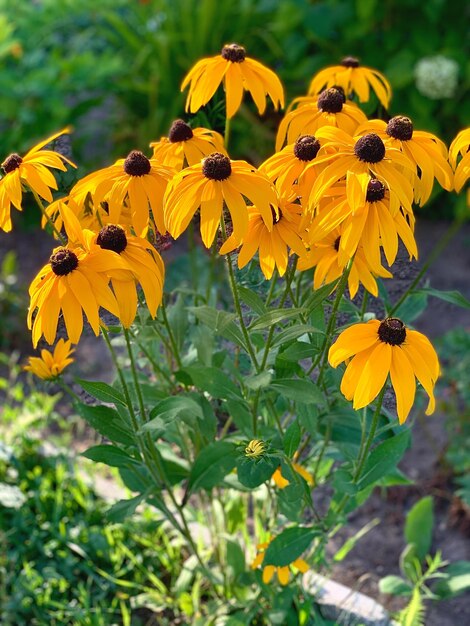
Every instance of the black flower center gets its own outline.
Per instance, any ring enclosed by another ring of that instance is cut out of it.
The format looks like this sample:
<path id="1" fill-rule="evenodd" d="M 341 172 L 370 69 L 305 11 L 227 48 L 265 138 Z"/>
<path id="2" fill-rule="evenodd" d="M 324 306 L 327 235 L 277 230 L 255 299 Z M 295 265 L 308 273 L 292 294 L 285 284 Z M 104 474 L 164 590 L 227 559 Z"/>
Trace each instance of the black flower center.
<path id="1" fill-rule="evenodd" d="M 302 161 L 306 161 L 307 162 L 313 160 L 316 156 L 320 148 L 320 143 L 314 136 L 310 135 L 303 135 L 297 139 L 294 145 L 293 152 L 296 158 Z"/>
<path id="2" fill-rule="evenodd" d="M 117 225 L 107 225 L 101 229 L 96 240 L 98 245 L 102 248 L 107 250 L 111 250 L 117 253 L 121 253 L 126 249 L 127 243 L 127 238 L 124 229 Z"/>
<path id="3" fill-rule="evenodd" d="M 342 58 L 341 64 L 342 66 L 347 67 L 355 68 L 359 67 L 359 61 L 360 60 L 355 57 L 349 56 Z"/>
<path id="4" fill-rule="evenodd" d="M 281 210 L 278 206 L 277 210 L 277 214 L 275 210 L 271 205 L 271 211 L 273 219 L 273 224 L 276 224 L 282 219 L 283 215 Z"/>
<path id="5" fill-rule="evenodd" d="M 60 248 L 50 256 L 50 264 L 53 271 L 57 276 L 64 276 L 70 273 L 77 268 L 79 263 L 78 258 L 75 253 L 68 249 L 64 248 Z"/>
<path id="6" fill-rule="evenodd" d="M 341 236 L 337 237 L 333 245 L 334 248 L 336 252 L 338 252 L 340 244 L 340 242 Z"/>
<path id="7" fill-rule="evenodd" d="M 354 151 L 359 160 L 369 163 L 377 163 L 383 160 L 386 152 L 384 143 L 380 137 L 374 133 L 369 133 L 358 139 L 355 144 Z"/>
<path id="8" fill-rule="evenodd" d="M 406 340 L 406 328 L 403 322 L 397 318 L 388 318 L 381 322 L 378 331 L 379 339 L 383 342 L 393 345 L 400 345 Z"/>
<path id="9" fill-rule="evenodd" d="M 19 167 L 23 161 L 22 157 L 15 153 L 13 153 L 7 157 L 1 166 L 6 174 L 10 173 Z"/>
<path id="10" fill-rule="evenodd" d="M 221 54 L 224 59 L 236 63 L 240 63 L 244 61 L 246 57 L 246 52 L 245 48 L 235 43 L 233 43 L 224 46 L 221 51 Z"/>
<path id="11" fill-rule="evenodd" d="M 330 113 L 339 113 L 342 109 L 345 102 L 345 98 L 344 93 L 333 87 L 325 90 L 319 95 L 317 103 L 318 109 L 323 112 Z"/>
<path id="12" fill-rule="evenodd" d="M 149 160 L 142 152 L 137 150 L 132 150 L 129 154 L 125 160 L 123 166 L 126 173 L 131 176 L 142 176 L 150 173 L 151 168 L 151 164 Z"/>
<path id="13" fill-rule="evenodd" d="M 394 116 L 388 123 L 386 129 L 386 133 L 393 138 L 403 141 L 407 141 L 411 139 L 413 134 L 413 124 L 409 117 L 403 116 Z"/>
<path id="14" fill-rule="evenodd" d="M 366 201 L 371 203 L 379 201 L 383 199 L 385 195 L 385 187 L 383 183 L 377 179 L 371 179 L 368 184 L 366 196 Z"/>
<path id="15" fill-rule="evenodd" d="M 186 141 L 193 137 L 193 133 L 191 128 L 184 120 L 178 119 L 172 123 L 169 131 L 168 138 L 171 143 L 176 143 Z"/>
<path id="16" fill-rule="evenodd" d="M 205 177 L 214 180 L 221 181 L 225 180 L 230 176 L 232 171 L 230 159 L 221 153 L 216 152 L 203 159 L 202 172 Z"/>

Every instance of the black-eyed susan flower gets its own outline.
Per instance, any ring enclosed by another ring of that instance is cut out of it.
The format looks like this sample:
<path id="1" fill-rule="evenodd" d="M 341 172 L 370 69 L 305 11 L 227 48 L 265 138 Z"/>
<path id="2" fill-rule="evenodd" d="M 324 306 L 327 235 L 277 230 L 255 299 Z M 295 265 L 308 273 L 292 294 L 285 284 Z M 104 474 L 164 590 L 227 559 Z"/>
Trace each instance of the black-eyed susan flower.
<path id="1" fill-rule="evenodd" d="M 358 175 L 370 175 L 385 182 L 388 188 L 393 190 L 402 206 L 410 207 L 413 200 L 413 188 L 408 178 L 402 173 L 402 169 L 415 172 L 415 164 L 403 153 L 398 149 L 385 145 L 382 139 L 375 133 L 369 133 L 359 136 L 352 137 L 338 128 L 325 126 L 318 129 L 317 136 L 321 142 L 321 151 L 317 156 L 317 163 L 326 165 L 314 182 L 308 201 L 309 210 L 312 212 L 326 192 L 340 180 L 346 177 L 346 187 L 350 179 L 346 176 L 349 172 Z M 327 151 L 335 148 L 337 152 L 333 153 Z M 354 198 L 350 196 L 350 202 L 354 205 Z M 301 179 L 298 184 L 303 184 Z"/>
<path id="2" fill-rule="evenodd" d="M 315 159 L 321 147 L 320 141 L 314 135 L 302 135 L 292 144 L 288 145 L 279 152 L 276 153 L 260 165 L 259 170 L 265 173 L 268 177 L 275 185 L 281 197 L 286 198 L 292 195 L 301 196 L 305 189 L 309 190 L 318 174 L 320 168 L 315 168 Z M 306 172 L 303 178 L 303 185 L 302 189 L 294 186 L 304 172 Z"/>
<path id="3" fill-rule="evenodd" d="M 59 316 L 62 312 L 68 336 L 72 343 L 78 343 L 83 329 L 83 310 L 94 332 L 98 336 L 100 327 L 99 310 L 101 306 L 119 318 L 119 306 L 108 284 L 109 280 L 106 273 L 114 269 L 128 271 L 127 264 L 117 255 L 110 251 L 98 248 L 90 253 L 76 246 L 54 248 L 49 261 L 38 273 L 30 285 L 29 294 L 31 299 L 28 314 L 28 328 L 32 329 L 32 340 L 35 348 L 42 334 L 50 345 L 55 340 Z"/>
<path id="4" fill-rule="evenodd" d="M 314 486 L 314 479 L 312 474 L 301 465 L 299 463 L 293 462 L 292 467 L 296 473 L 297 473 L 306 481 L 309 486 Z M 272 479 L 277 487 L 280 489 L 283 489 L 289 485 L 291 482 L 282 475 L 281 466 L 279 466 L 272 475 Z"/>
<path id="5" fill-rule="evenodd" d="M 402 240 L 411 258 L 417 258 L 418 252 L 414 234 L 414 214 L 402 210 L 394 192 L 386 188 L 385 184 L 379 179 L 352 175 L 357 179 L 350 181 L 350 192 L 355 185 L 363 199 L 357 199 L 351 204 L 345 187 L 337 187 L 340 194 L 324 206 L 315 217 L 309 227 L 309 243 L 312 245 L 326 237 L 332 231 L 341 226 L 341 234 L 338 252 L 338 263 L 344 266 L 354 255 L 360 244 L 363 248 L 365 255 L 371 267 L 381 268 L 381 247 L 383 248 L 389 267 L 393 264 L 397 255 L 399 238 Z"/>
<path id="6" fill-rule="evenodd" d="M 241 248 L 238 253 L 238 267 L 243 269 L 258 251 L 260 267 L 266 279 L 270 281 L 276 266 L 280 276 L 284 275 L 288 265 L 289 249 L 299 256 L 306 253 L 306 247 L 301 236 L 306 237 L 307 233 L 305 229 L 301 229 L 300 225 L 301 219 L 301 205 L 281 200 L 280 205 L 277 210 L 272 209 L 272 218 L 271 231 L 267 227 L 257 206 L 248 207 L 249 220 L 248 229 L 242 240 Z M 220 249 L 220 254 L 229 253 L 240 245 L 236 237 L 231 235 Z"/>
<path id="7" fill-rule="evenodd" d="M 324 285 L 334 282 L 344 273 L 347 262 L 342 264 L 339 260 L 340 241 L 342 232 L 341 227 L 331 232 L 323 239 L 312 246 L 308 252 L 299 258 L 297 266 L 298 271 L 303 271 L 315 267 L 313 286 L 315 290 Z M 354 298 L 361 283 L 367 291 L 376 297 L 378 296 L 378 287 L 376 278 L 392 278 L 392 274 L 380 265 L 375 267 L 370 264 L 362 246 L 356 250 L 348 276 L 348 285 L 350 297 Z"/>
<path id="8" fill-rule="evenodd" d="M 399 318 L 388 318 L 382 321 L 373 319 L 366 323 L 355 324 L 342 332 L 329 351 L 329 363 L 335 368 L 344 361 L 348 361 L 341 385 L 341 390 L 347 399 L 353 401 L 353 409 L 359 409 L 365 407 L 375 399 L 384 386 L 389 375 L 396 395 L 397 412 L 400 423 L 404 423 L 414 402 L 417 378 L 429 396 L 429 403 L 425 414 L 431 414 L 435 409 L 434 386 L 439 375 L 439 364 L 437 355 L 432 345 L 424 334 L 408 329 Z"/>
<path id="9" fill-rule="evenodd" d="M 402 151 L 415 166 L 413 171 L 406 170 L 404 175 L 412 173 L 411 181 L 413 185 L 415 201 L 422 205 L 430 198 L 435 177 L 441 186 L 448 191 L 452 189 L 452 171 L 447 161 L 448 152 L 444 143 L 434 135 L 428 132 L 414 130 L 413 124 L 410 118 L 401 115 L 393 117 L 387 124 L 381 120 L 370 120 L 358 128 L 358 134 L 373 132 L 383 139 L 384 143 Z"/>
<path id="10" fill-rule="evenodd" d="M 190 167 L 178 173 L 171 181 L 166 192 L 164 205 L 166 229 L 175 238 L 179 237 L 189 224 L 195 212 L 200 208 L 200 231 L 204 245 L 209 248 L 214 240 L 222 215 L 224 201 L 231 216 L 233 227 L 233 240 L 239 245 L 248 230 L 249 220 L 245 197 L 256 205 L 268 230 L 272 230 L 273 223 L 271 206 L 277 206 L 277 195 L 274 187 L 267 177 L 245 161 L 238 160 L 232 161 L 225 154 L 213 153 L 203 159 L 201 163 Z"/>
<path id="11" fill-rule="evenodd" d="M 12 227 L 10 214 L 11 204 L 18 210 L 22 211 L 22 198 L 23 186 L 32 190 L 49 203 L 53 201 L 51 190 L 57 190 L 57 182 L 48 167 L 66 171 L 65 163 L 77 167 L 63 155 L 51 150 L 43 150 L 42 148 L 53 141 L 62 134 L 70 132 L 70 128 L 66 128 L 35 145 L 23 158 L 15 153 L 8 156 L 1 165 L 4 174 L 0 181 L 0 228 L 8 232 Z"/>
<path id="12" fill-rule="evenodd" d="M 154 221 L 157 229 L 163 235 L 166 231 L 163 216 L 163 198 L 168 182 L 175 173 L 173 169 L 160 163 L 154 159 L 149 159 L 141 152 L 133 149 L 126 158 L 117 160 L 114 165 L 91 173 L 78 182 L 70 192 L 70 197 L 81 207 L 91 200 L 96 206 L 106 202 L 110 223 L 122 223 L 121 215 L 127 208 L 130 213 L 133 228 L 138 236 L 145 236 L 147 232 L 150 218 Z"/>
<path id="13" fill-rule="evenodd" d="M 470 128 L 466 128 L 458 133 L 458 134 L 452 142 L 450 146 L 449 153 L 450 163 L 455 171 L 454 180 L 454 187 L 457 192 L 461 190 L 466 181 L 470 178 Z M 470 188 L 467 195 L 467 203 L 470 207 Z M 459 160 L 459 156 L 463 157 Z"/>
<path id="14" fill-rule="evenodd" d="M 23 369 L 31 372 L 38 377 L 44 380 L 51 380 L 59 376 L 67 366 L 71 364 L 74 360 L 71 356 L 74 352 L 70 340 L 59 339 L 52 353 L 46 349 L 41 349 L 41 357 L 29 357 L 28 363 Z"/>
<path id="15" fill-rule="evenodd" d="M 249 441 L 246 447 L 244 452 L 246 457 L 255 458 L 262 456 L 266 450 L 266 444 L 263 440 L 256 439 Z"/>
<path id="16" fill-rule="evenodd" d="M 263 572 L 262 577 L 263 583 L 268 584 L 272 579 L 275 573 L 277 573 L 277 577 L 280 584 L 284 586 L 288 584 L 290 577 L 290 567 L 294 573 L 305 573 L 309 570 L 309 566 L 303 558 L 297 558 L 287 565 L 283 566 L 265 565 L 263 568 Z M 265 553 L 271 540 L 257 545 L 257 554 L 251 565 L 252 570 L 256 569 L 262 565 L 265 557 Z"/>
<path id="17" fill-rule="evenodd" d="M 300 101 L 299 106 L 287 113 L 280 123 L 276 139 L 276 150 L 279 151 L 284 143 L 290 144 L 295 142 L 302 135 L 309 134 L 314 135 L 318 128 L 322 126 L 336 126 L 353 136 L 358 126 L 366 122 L 367 118 L 360 108 L 351 101 L 347 101 L 342 90 L 332 87 L 322 92 L 319 96 Z"/>
<path id="18" fill-rule="evenodd" d="M 245 48 L 235 43 L 224 45 L 220 55 L 199 60 L 184 79 L 181 88 L 183 92 L 189 84 L 189 91 L 186 102 L 186 111 L 194 113 L 210 101 L 220 84 L 223 83 L 226 95 L 226 114 L 228 119 L 232 118 L 240 107 L 244 90 L 248 90 L 251 94 L 260 114 L 264 113 L 266 106 L 266 94 L 270 97 L 276 110 L 280 107 L 284 107 L 284 94 L 282 84 L 275 73 L 257 61 L 246 56 Z"/>
<path id="19" fill-rule="evenodd" d="M 219 152 L 225 154 L 224 141 L 222 136 L 215 131 L 204 128 L 191 128 L 187 123 L 180 119 L 176 119 L 171 126 L 167 137 L 163 137 L 157 142 L 151 142 L 149 146 L 153 148 L 153 158 L 157 160 L 164 165 L 167 165 L 176 171 L 180 171 L 185 166 L 191 166 L 197 164 L 206 156 L 214 152 Z"/>
<path id="20" fill-rule="evenodd" d="M 313 95 L 319 93 L 324 87 L 341 86 L 347 98 L 356 94 L 360 102 L 368 102 L 370 95 L 370 89 L 374 91 L 379 100 L 384 107 L 388 108 L 392 93 L 391 87 L 387 80 L 381 73 L 374 69 L 361 66 L 358 59 L 354 57 L 350 56 L 343 58 L 340 65 L 332 66 L 326 68 L 317 73 L 313 78 L 309 87 L 309 94 Z"/>

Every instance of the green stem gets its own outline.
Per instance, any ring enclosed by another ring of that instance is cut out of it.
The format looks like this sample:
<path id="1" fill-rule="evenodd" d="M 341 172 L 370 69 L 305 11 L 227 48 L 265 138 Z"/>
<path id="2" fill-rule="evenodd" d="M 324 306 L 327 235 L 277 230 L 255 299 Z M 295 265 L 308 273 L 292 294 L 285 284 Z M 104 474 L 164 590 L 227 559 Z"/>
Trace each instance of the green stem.
<path id="1" fill-rule="evenodd" d="M 145 355 L 148 360 L 152 366 L 156 375 L 161 375 L 167 382 L 173 388 L 173 384 L 170 377 L 166 371 L 162 368 L 160 366 L 155 360 L 147 349 L 139 342 L 137 337 L 135 333 L 130 330 L 132 336 L 139 348 Z"/>
<path id="2" fill-rule="evenodd" d="M 138 374 L 132 349 L 129 330 L 123 327 L 123 331 L 125 339 L 131 367 L 131 371 L 138 400 L 139 407 L 141 420 L 146 423 L 147 417 L 142 391 L 139 382 L 138 378 Z"/>
<path id="3" fill-rule="evenodd" d="M 54 381 L 62 388 L 62 389 L 76 401 L 80 403 L 84 402 L 80 399 L 80 398 L 67 383 L 60 378 L 59 378 Z"/>
<path id="4" fill-rule="evenodd" d="M 366 442 L 362 441 L 357 466 L 353 478 L 353 482 L 356 483 L 361 475 L 366 459 L 374 440 L 378 425 L 384 396 L 386 389 L 386 385 L 385 383 L 378 397 L 376 408 L 374 412 L 370 429 Z"/>
<path id="5" fill-rule="evenodd" d="M 447 230 L 434 246 L 425 262 L 415 278 L 410 285 L 397 302 L 388 313 L 388 316 L 392 316 L 396 312 L 406 299 L 413 291 L 429 268 L 440 255 L 447 246 L 451 240 L 460 229 L 462 225 L 466 220 L 468 216 L 462 214 L 456 217 Z"/>
<path id="6" fill-rule="evenodd" d="M 162 300 L 161 307 L 162 315 L 165 327 L 166 328 L 171 345 L 174 357 L 179 368 L 181 368 L 182 364 L 177 344 L 167 316 L 165 302 L 164 304 L 164 297 Z"/>
<path id="7" fill-rule="evenodd" d="M 227 116 L 225 122 L 224 138 L 225 148 L 228 153 L 228 149 L 230 137 L 230 125 L 231 121 Z"/>
<path id="8" fill-rule="evenodd" d="M 265 305 L 268 306 L 272 300 L 274 293 L 275 288 L 277 284 L 278 276 L 278 272 L 276 267 L 271 278 L 271 283 L 270 288 L 267 295 Z"/>
<path id="9" fill-rule="evenodd" d="M 367 310 L 368 299 L 369 297 L 369 292 L 364 288 L 363 300 L 361 306 L 360 315 L 362 322 L 364 319 L 364 317 Z"/>
<path id="10" fill-rule="evenodd" d="M 67 240 L 57 228 L 54 223 L 50 217 L 47 213 L 45 208 L 39 196 L 31 186 L 30 189 L 43 216 L 49 224 L 59 240 L 63 246 L 67 245 Z"/>

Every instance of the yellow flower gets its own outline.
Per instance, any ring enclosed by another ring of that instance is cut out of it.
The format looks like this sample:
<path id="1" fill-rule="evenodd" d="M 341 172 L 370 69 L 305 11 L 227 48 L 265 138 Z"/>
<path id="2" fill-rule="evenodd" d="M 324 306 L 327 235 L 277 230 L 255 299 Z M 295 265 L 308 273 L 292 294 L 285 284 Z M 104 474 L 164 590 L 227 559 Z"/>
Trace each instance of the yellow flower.
<path id="1" fill-rule="evenodd" d="M 350 172 L 356 175 L 367 174 L 386 182 L 388 188 L 393 190 L 404 207 L 410 206 L 413 200 L 413 187 L 405 175 L 401 173 L 402 168 L 415 172 L 415 165 L 409 158 L 398 149 L 385 145 L 381 138 L 375 133 L 368 133 L 361 136 L 352 137 L 338 128 L 325 126 L 318 129 L 317 136 L 321 142 L 321 150 L 317 156 L 317 164 L 327 164 L 315 181 L 310 193 L 308 202 L 309 210 L 312 211 L 327 191 Z M 362 195 L 357 196 L 350 196 L 351 207 L 355 209 L 362 200 Z M 332 148 L 336 148 L 336 153 L 325 153 Z M 346 181 L 348 187 L 349 176 Z"/>
<path id="2" fill-rule="evenodd" d="M 387 123 L 381 120 L 371 120 L 362 125 L 358 130 L 358 134 L 373 132 L 383 139 L 386 145 L 401 150 L 409 159 L 415 165 L 411 180 L 415 191 L 415 200 L 422 206 L 430 197 L 433 186 L 434 178 L 436 178 L 441 186 L 449 192 L 452 188 L 452 171 L 447 161 L 447 149 L 444 143 L 434 135 L 428 132 L 414 130 L 412 121 L 406 116 L 395 116 Z"/>
<path id="3" fill-rule="evenodd" d="M 308 485 L 313 486 L 314 484 L 314 480 L 313 475 L 309 472 L 302 466 L 295 462 L 292 465 L 293 469 L 306 481 Z M 279 489 L 283 489 L 289 485 L 290 481 L 285 478 L 282 474 L 281 470 L 281 466 L 279 466 L 272 475 L 272 479 L 276 485 Z"/>
<path id="4" fill-rule="evenodd" d="M 331 232 L 323 239 L 313 245 L 308 253 L 299 258 L 297 268 L 300 272 L 315 266 L 313 286 L 315 290 L 340 278 L 346 266 L 348 260 L 344 263 L 340 262 L 340 242 L 342 234 L 342 228 L 337 228 Z M 378 286 L 375 277 L 392 278 L 392 274 L 380 265 L 372 266 L 367 257 L 362 246 L 359 246 L 356 251 L 348 277 L 348 286 L 351 300 L 358 293 L 359 283 L 363 284 L 364 288 L 377 298 L 378 295 Z"/>
<path id="5" fill-rule="evenodd" d="M 451 165 L 455 171 L 454 186 L 455 190 L 459 192 L 465 183 L 470 177 L 470 127 L 459 132 L 450 145 L 449 154 Z M 470 188 L 467 195 L 467 203 L 470 207 Z M 459 156 L 463 157 L 458 161 Z"/>
<path id="6" fill-rule="evenodd" d="M 63 171 L 67 170 L 64 161 L 73 167 L 77 167 L 64 156 L 51 150 L 42 150 L 43 147 L 61 135 L 70 132 L 70 128 L 66 128 L 41 142 L 35 146 L 23 157 L 17 154 L 12 154 L 5 159 L 1 166 L 5 174 L 0 181 L 0 229 L 9 232 L 12 227 L 10 212 L 12 203 L 17 210 L 22 210 L 22 185 L 27 186 L 48 202 L 53 200 L 51 189 L 57 190 L 57 184 L 55 178 L 48 168 L 55 168 Z"/>
<path id="7" fill-rule="evenodd" d="M 392 93 L 390 85 L 387 80 L 381 73 L 374 69 L 366 67 L 360 66 L 358 59 L 353 57 L 344 57 L 340 65 L 328 67 L 322 70 L 315 75 L 312 80 L 309 87 L 309 94 L 313 95 L 318 93 L 325 87 L 340 86 L 344 91 L 345 95 L 349 98 L 352 94 L 356 94 L 361 102 L 366 102 L 369 100 L 370 88 L 374 91 L 382 105 L 387 109 Z"/>
<path id="8" fill-rule="evenodd" d="M 351 205 L 345 187 L 337 189 L 341 193 L 319 211 L 309 227 L 309 243 L 312 245 L 322 240 L 332 231 L 341 226 L 341 235 L 338 253 L 338 263 L 344 266 L 355 253 L 359 245 L 363 247 L 365 255 L 371 267 L 381 268 L 381 246 L 384 250 L 389 267 L 394 263 L 398 250 L 398 241 L 400 237 L 412 258 L 417 258 L 418 254 L 417 247 L 413 232 L 415 219 L 409 205 L 409 212 L 402 210 L 396 194 L 387 188 L 381 181 L 366 174 L 358 176 L 352 175 L 349 190 L 354 185 L 358 186 L 363 199 L 355 210 Z"/>
<path id="9" fill-rule="evenodd" d="M 263 455 L 266 449 L 266 445 L 264 441 L 256 439 L 250 441 L 247 445 L 245 449 L 245 456 L 250 457 L 258 457 Z"/>
<path id="10" fill-rule="evenodd" d="M 199 60 L 184 79 L 181 88 L 182 92 L 189 85 L 189 91 L 186 103 L 186 111 L 194 113 L 210 101 L 219 86 L 223 82 L 226 94 L 226 114 L 228 119 L 232 118 L 240 107 L 244 89 L 250 92 L 261 116 L 264 112 L 266 107 L 266 94 L 270 97 L 276 110 L 280 107 L 284 107 L 284 94 L 282 85 L 275 73 L 257 61 L 247 57 L 245 49 L 240 45 L 233 43 L 224 46 L 220 55 Z"/>
<path id="11" fill-rule="evenodd" d="M 239 245 L 248 230 L 249 220 L 245 197 L 251 200 L 257 207 L 268 230 L 272 230 L 272 220 L 271 205 L 277 206 L 277 194 L 269 179 L 245 161 L 238 160 L 233 161 L 221 153 L 213 153 L 203 159 L 201 163 L 182 170 L 170 182 L 165 197 L 165 220 L 168 231 L 175 238 L 179 237 L 189 224 L 195 212 L 200 208 L 200 230 L 204 245 L 209 248 L 214 240 L 222 215 L 224 200 L 230 213 L 233 225 L 233 238 Z"/>
<path id="12" fill-rule="evenodd" d="M 187 123 L 180 119 L 173 122 L 169 132 L 168 137 L 162 137 L 159 142 L 153 142 L 149 144 L 153 149 L 153 158 L 179 172 L 186 165 L 190 166 L 199 163 L 206 156 L 214 152 L 218 152 L 226 154 L 223 137 L 218 132 L 202 128 L 196 128 L 192 129 Z"/>
<path id="13" fill-rule="evenodd" d="M 43 380 L 51 380 L 59 376 L 66 367 L 75 360 L 70 356 L 74 352 L 70 340 L 59 339 L 54 349 L 53 353 L 45 349 L 41 349 L 41 357 L 29 357 L 28 361 L 28 365 L 24 366 L 24 371 L 30 371 Z"/>
<path id="14" fill-rule="evenodd" d="M 329 351 L 329 363 L 335 368 L 344 361 L 348 361 L 341 385 L 341 391 L 348 400 L 353 400 L 353 409 L 359 409 L 365 407 L 375 399 L 385 384 L 389 373 L 396 397 L 398 418 L 401 424 L 405 422 L 414 402 L 416 386 L 415 377 L 421 383 L 430 398 L 426 414 L 434 412 L 435 402 L 433 391 L 435 383 L 439 375 L 439 364 L 437 355 L 429 340 L 423 334 L 406 328 L 403 322 L 397 318 L 388 318 L 383 321 L 371 320 L 366 323 L 355 324 L 341 333 Z"/>
<path id="15" fill-rule="evenodd" d="M 292 567 L 299 572 L 304 573 L 309 570 L 309 565 L 301 558 L 297 558 L 291 564 L 284 566 L 265 565 L 263 569 L 262 579 L 264 584 L 268 584 L 272 579 L 275 573 L 277 573 L 277 577 L 280 584 L 284 586 L 288 584 L 290 576 L 290 567 Z M 266 550 L 271 540 L 267 542 L 261 543 L 257 545 L 257 554 L 251 565 L 251 569 L 256 569 L 261 566 L 264 560 Z"/>
<path id="16" fill-rule="evenodd" d="M 366 122 L 367 118 L 360 108 L 351 101 L 346 101 L 343 91 L 333 87 L 322 92 L 319 96 L 300 99 L 300 106 L 288 112 L 280 123 L 276 140 L 276 151 L 280 150 L 285 141 L 289 144 L 295 142 L 298 137 L 305 134 L 313 134 L 322 126 L 336 126 L 353 136 L 358 126 Z"/>
<path id="17" fill-rule="evenodd" d="M 276 266 L 281 277 L 284 275 L 288 264 L 289 248 L 298 255 L 305 254 L 306 250 L 302 237 L 307 235 L 306 231 L 300 229 L 301 213 L 301 207 L 297 204 L 281 201 L 281 205 L 276 212 L 272 209 L 272 222 L 271 231 L 267 227 L 258 208 L 254 206 L 248 208 L 249 220 L 248 230 L 242 240 L 242 244 L 238 256 L 238 265 L 240 269 L 246 266 L 258 250 L 260 267 L 266 279 L 270 280 Z M 220 254 L 229 253 L 240 245 L 236 237 L 231 235 L 220 249 Z"/>
<path id="18" fill-rule="evenodd" d="M 122 223 L 121 214 L 128 208 L 131 214 L 132 226 L 138 236 L 145 236 L 148 230 L 151 208 L 153 219 L 158 230 L 163 235 L 166 231 L 163 216 L 163 198 L 168 182 L 174 173 L 173 169 L 161 164 L 156 159 L 149 159 L 141 152 L 133 149 L 126 158 L 117 160 L 114 165 L 91 173 L 78 182 L 70 192 L 70 196 L 81 208 L 85 206 L 90 196 L 96 208 L 101 203 L 107 203 L 110 223 Z"/>
<path id="19" fill-rule="evenodd" d="M 32 340 L 35 348 L 42 334 L 50 345 L 55 340 L 59 316 L 62 311 L 66 330 L 72 343 L 78 343 L 83 329 L 83 309 L 94 332 L 98 337 L 100 324 L 99 315 L 100 306 L 119 318 L 119 306 L 108 284 L 109 280 L 104 272 L 121 269 L 127 271 L 127 267 L 117 254 L 98 248 L 90 254 L 77 246 L 55 247 L 48 263 L 38 273 L 30 285 L 29 292 L 31 300 L 28 315 L 28 328 L 32 329 Z"/>

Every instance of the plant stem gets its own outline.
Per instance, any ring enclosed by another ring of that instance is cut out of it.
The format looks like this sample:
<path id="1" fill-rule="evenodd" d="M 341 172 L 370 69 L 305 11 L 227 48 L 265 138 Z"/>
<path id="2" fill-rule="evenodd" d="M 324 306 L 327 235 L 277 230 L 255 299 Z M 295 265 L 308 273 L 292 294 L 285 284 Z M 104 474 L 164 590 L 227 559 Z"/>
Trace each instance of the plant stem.
<path id="1" fill-rule="evenodd" d="M 230 138 L 230 124 L 231 120 L 227 117 L 226 116 L 225 124 L 224 137 L 225 149 L 228 151 L 229 142 Z"/>
<path id="2" fill-rule="evenodd" d="M 131 371 L 138 400 L 140 412 L 141 421 L 146 422 L 147 418 L 146 410 L 141 388 L 139 383 L 137 370 L 131 344 L 130 338 L 130 334 L 128 329 L 123 327 L 123 331 L 125 339 L 131 367 Z"/>
<path id="3" fill-rule="evenodd" d="M 179 368 L 181 368 L 182 364 L 177 344 L 166 313 L 166 307 L 164 301 L 164 297 L 162 300 L 161 307 L 162 315 L 165 327 L 167 331 L 170 342 L 172 349 L 173 355 Z"/>
<path id="4" fill-rule="evenodd" d="M 44 218 L 49 224 L 59 240 L 63 246 L 67 245 L 67 240 L 57 228 L 54 223 L 50 217 L 47 213 L 42 201 L 36 191 L 30 186 L 31 193 L 32 192 L 36 202 Z"/>
<path id="5" fill-rule="evenodd" d="M 370 429 L 369 434 L 365 443 L 362 439 L 358 462 L 353 478 L 353 482 L 356 483 L 361 475 L 366 459 L 374 440 L 379 421 L 384 396 L 386 389 L 386 385 L 385 383 L 378 397 L 375 411 L 374 412 Z"/>

